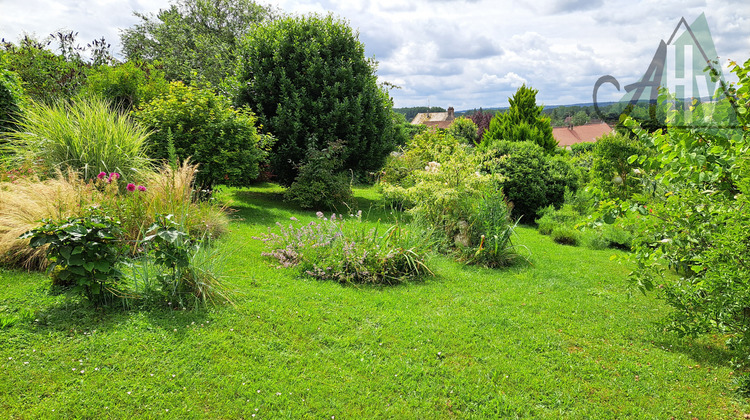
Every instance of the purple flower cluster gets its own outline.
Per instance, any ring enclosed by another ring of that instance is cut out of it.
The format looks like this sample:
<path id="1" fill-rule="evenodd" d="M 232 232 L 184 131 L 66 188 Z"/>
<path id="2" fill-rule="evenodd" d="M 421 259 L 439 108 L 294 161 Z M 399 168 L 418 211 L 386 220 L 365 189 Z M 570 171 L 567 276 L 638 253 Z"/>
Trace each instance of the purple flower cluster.
<path id="1" fill-rule="evenodd" d="M 119 173 L 115 172 L 109 173 L 102 171 L 96 177 L 100 180 L 105 180 L 106 177 L 106 183 L 111 183 L 113 179 L 114 180 L 116 181 L 116 180 L 120 179 L 121 175 Z"/>
<path id="2" fill-rule="evenodd" d="M 146 187 L 141 185 L 136 186 L 134 183 L 128 183 L 126 187 L 127 191 L 132 192 L 136 190 L 136 189 L 139 191 L 146 191 Z"/>
<path id="3" fill-rule="evenodd" d="M 102 171 L 97 176 L 97 180 L 103 181 L 110 184 L 113 180 L 118 181 L 121 177 L 120 173 L 115 172 L 109 173 Z M 141 185 L 137 185 L 133 183 L 128 183 L 126 187 L 126 191 L 132 192 L 136 190 L 141 191 L 146 191 L 146 187 Z"/>

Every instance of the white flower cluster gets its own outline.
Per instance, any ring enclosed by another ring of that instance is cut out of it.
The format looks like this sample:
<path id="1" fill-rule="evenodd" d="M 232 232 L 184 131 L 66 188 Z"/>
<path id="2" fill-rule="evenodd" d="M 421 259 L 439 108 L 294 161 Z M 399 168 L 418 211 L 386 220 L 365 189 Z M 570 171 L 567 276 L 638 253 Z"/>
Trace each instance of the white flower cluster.
<path id="1" fill-rule="evenodd" d="M 436 173 L 438 172 L 441 165 L 440 163 L 434 161 L 430 161 L 425 168 L 426 173 Z"/>

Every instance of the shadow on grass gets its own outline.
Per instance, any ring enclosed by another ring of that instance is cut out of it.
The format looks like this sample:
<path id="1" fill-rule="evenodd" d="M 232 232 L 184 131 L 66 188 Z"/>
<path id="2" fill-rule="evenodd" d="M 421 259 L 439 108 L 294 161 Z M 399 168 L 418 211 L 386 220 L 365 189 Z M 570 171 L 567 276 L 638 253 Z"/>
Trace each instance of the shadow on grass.
<path id="1" fill-rule="evenodd" d="M 731 365 L 732 359 L 741 356 L 740 352 L 729 350 L 723 344 L 715 343 L 707 343 L 702 339 L 680 338 L 668 333 L 661 334 L 669 334 L 669 337 L 662 337 L 649 341 L 654 347 L 673 352 L 681 353 L 701 365 L 708 365 L 718 367 L 726 367 Z"/>
<path id="2" fill-rule="evenodd" d="M 281 219 L 286 219 L 278 213 L 307 213 L 313 218 L 316 211 L 322 211 L 327 214 L 332 213 L 352 215 L 361 209 L 364 219 L 375 222 L 379 220 L 392 222 L 394 212 L 386 208 L 379 199 L 359 196 L 359 189 L 354 189 L 354 200 L 350 203 L 344 203 L 330 208 L 310 209 L 304 209 L 295 203 L 284 200 L 284 191 L 279 185 L 264 183 L 248 188 L 231 190 L 226 192 L 233 204 L 231 208 L 235 211 L 234 216 L 241 221 L 249 224 L 270 225 Z"/>
<path id="3" fill-rule="evenodd" d="M 52 333 L 61 333 L 69 336 L 86 335 L 95 330 L 101 332 L 113 330 L 122 330 L 121 326 L 129 322 L 133 318 L 140 318 L 146 321 L 146 329 L 162 328 L 167 330 L 193 323 L 201 324 L 208 320 L 213 319 L 216 313 L 232 307 L 226 306 L 205 307 L 201 306 L 186 310 L 176 310 L 159 303 L 138 303 L 139 307 L 132 305 L 125 305 L 118 301 L 103 307 L 95 307 L 79 296 L 67 296 L 65 299 L 40 307 L 33 312 L 28 312 L 14 322 L 14 327 L 22 329 L 28 333 L 46 335 Z"/>

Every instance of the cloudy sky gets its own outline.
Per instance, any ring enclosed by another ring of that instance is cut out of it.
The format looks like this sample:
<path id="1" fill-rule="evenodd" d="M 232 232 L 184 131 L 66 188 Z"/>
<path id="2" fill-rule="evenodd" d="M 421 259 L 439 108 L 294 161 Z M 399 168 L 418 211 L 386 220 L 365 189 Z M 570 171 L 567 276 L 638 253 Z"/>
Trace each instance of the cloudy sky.
<path id="1" fill-rule="evenodd" d="M 275 0 L 264 1 L 292 13 L 331 12 L 345 19 L 358 31 L 368 54 L 379 61 L 378 77 L 402 87 L 391 92 L 397 107 L 428 105 L 453 106 L 458 110 L 486 107 L 507 106 L 507 100 L 523 82 L 539 90 L 538 101 L 550 105 L 591 102 L 593 85 L 600 76 L 611 74 L 623 85 L 636 82 L 646 70 L 661 39 L 667 41 L 682 17 L 691 23 L 704 12 L 722 65 L 731 60 L 745 62 L 750 56 L 750 1 L 746 0 L 531 0 Z M 155 12 L 168 6 L 170 0 L 0 0 L 0 36 L 15 42 L 24 31 L 42 36 L 61 29 L 71 29 L 79 32 L 79 40 L 86 42 L 103 36 L 119 51 L 119 30 L 137 23 L 132 11 Z M 623 95 L 610 85 L 600 91 L 599 101 L 618 100 Z"/>

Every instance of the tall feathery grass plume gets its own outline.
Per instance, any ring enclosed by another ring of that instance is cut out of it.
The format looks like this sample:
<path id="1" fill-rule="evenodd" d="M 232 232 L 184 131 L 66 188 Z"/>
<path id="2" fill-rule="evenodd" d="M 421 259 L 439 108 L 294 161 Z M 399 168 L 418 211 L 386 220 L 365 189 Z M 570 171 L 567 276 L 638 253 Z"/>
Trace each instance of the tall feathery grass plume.
<path id="1" fill-rule="evenodd" d="M 46 248 L 29 248 L 28 239 L 19 239 L 20 235 L 38 226 L 42 219 L 60 220 L 80 214 L 82 210 L 99 201 L 98 192 L 83 182 L 76 171 L 70 171 L 65 174 L 58 171 L 54 177 L 43 181 L 33 178 L 22 178 L 13 183 L 0 183 L 0 264 L 15 265 L 30 269 L 38 269 L 46 267 L 47 261 L 45 256 Z"/>

